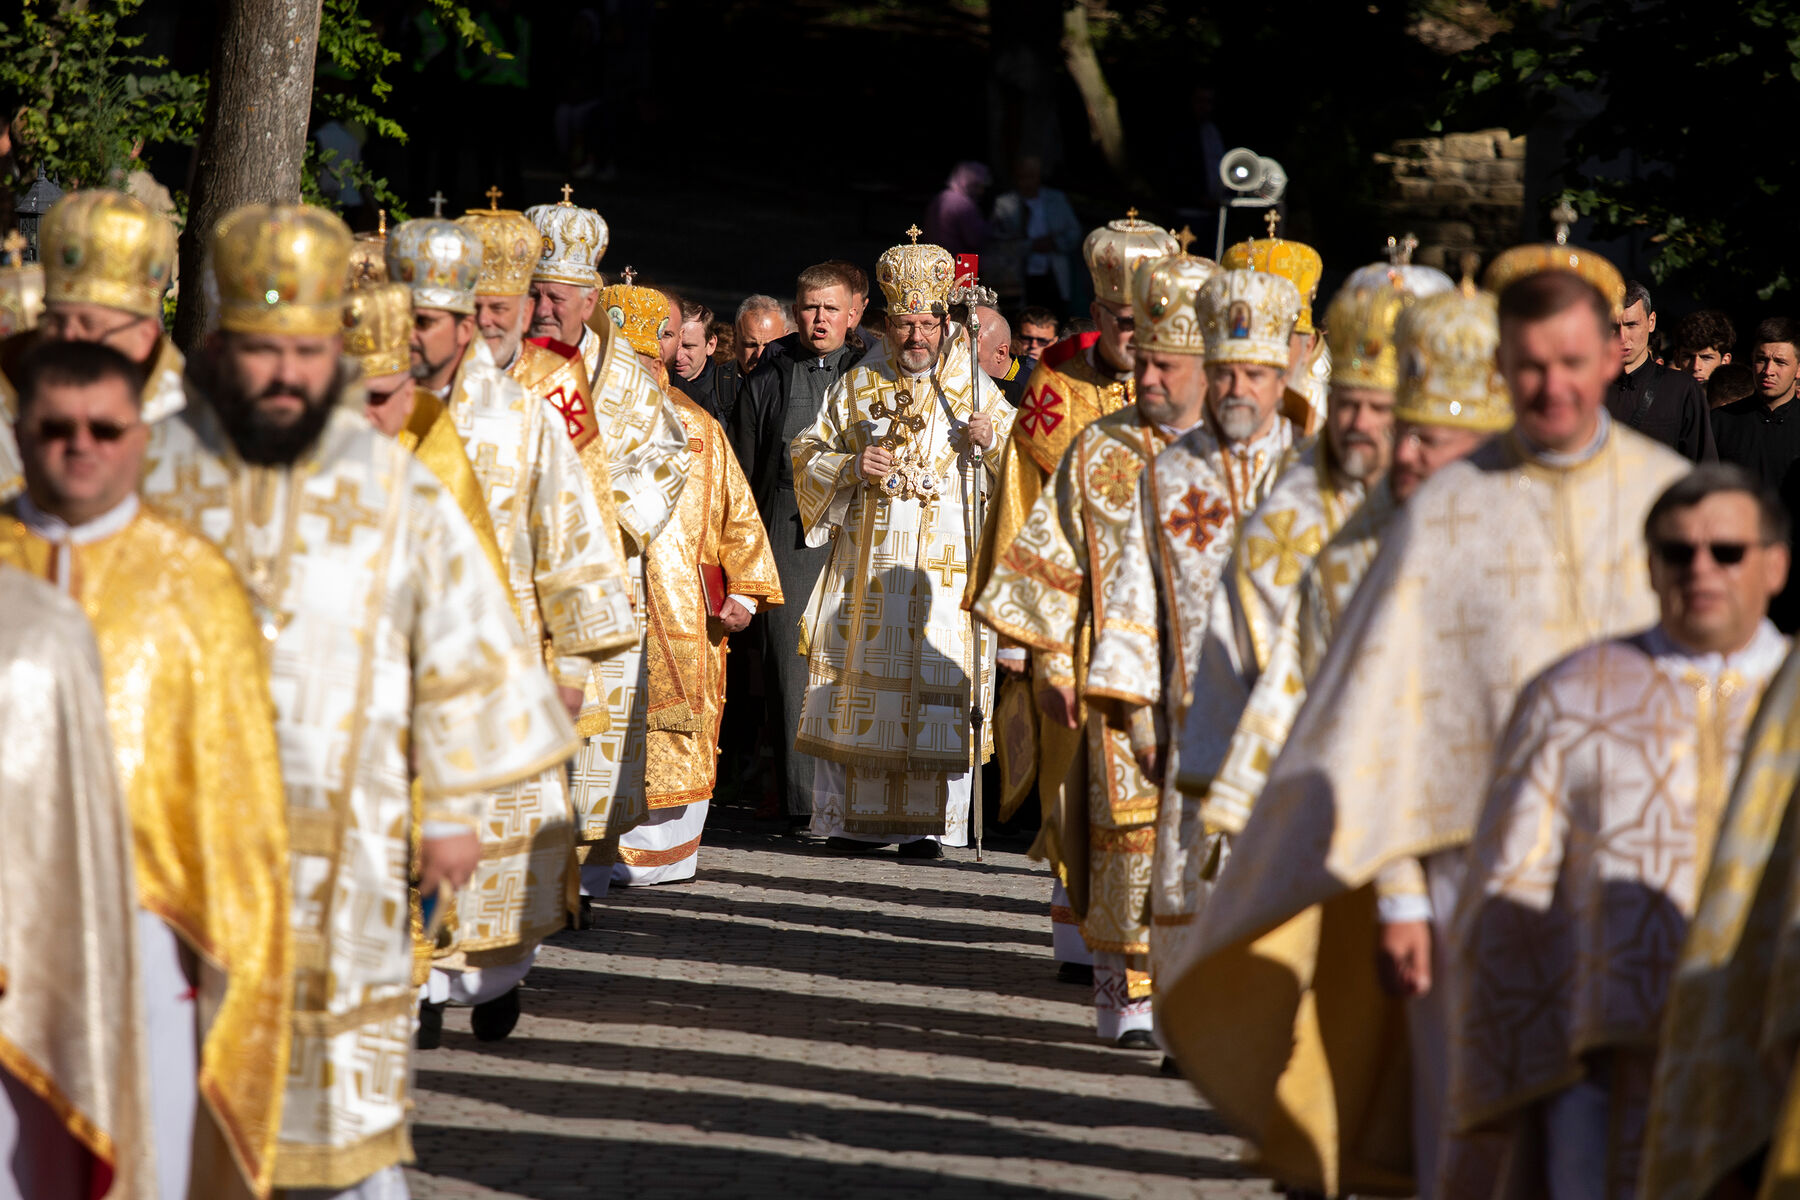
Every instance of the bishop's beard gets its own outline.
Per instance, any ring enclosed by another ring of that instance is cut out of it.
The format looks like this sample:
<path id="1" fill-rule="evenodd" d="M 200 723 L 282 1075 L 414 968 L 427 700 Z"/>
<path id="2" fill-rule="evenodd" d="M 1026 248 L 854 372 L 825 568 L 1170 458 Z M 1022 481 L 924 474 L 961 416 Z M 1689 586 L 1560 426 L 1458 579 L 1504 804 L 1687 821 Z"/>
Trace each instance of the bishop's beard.
<path id="1" fill-rule="evenodd" d="M 281 384 L 271 384 L 255 396 L 246 396 L 237 390 L 235 381 L 223 379 L 215 381 L 215 406 L 224 427 L 239 455 L 247 462 L 269 466 L 289 466 L 316 444 L 342 392 L 343 378 L 340 372 L 319 396 L 300 396 L 305 402 L 305 410 L 297 419 L 285 424 L 271 418 L 257 404 L 258 400 L 297 393 Z"/>

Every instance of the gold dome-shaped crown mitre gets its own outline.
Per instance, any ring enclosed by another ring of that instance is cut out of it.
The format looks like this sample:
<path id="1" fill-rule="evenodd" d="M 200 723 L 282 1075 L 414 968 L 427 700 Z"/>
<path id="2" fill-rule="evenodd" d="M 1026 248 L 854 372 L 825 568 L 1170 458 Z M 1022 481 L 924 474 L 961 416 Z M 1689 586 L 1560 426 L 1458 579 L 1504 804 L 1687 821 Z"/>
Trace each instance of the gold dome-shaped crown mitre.
<path id="1" fill-rule="evenodd" d="M 1575 211 L 1565 203 L 1551 213 L 1556 225 L 1553 242 L 1519 245 L 1504 251 L 1490 263 L 1482 277 L 1483 288 L 1497 295 L 1512 283 L 1529 276 L 1549 271 L 1567 271 L 1575 274 L 1597 289 L 1607 302 L 1615 323 L 1623 317 L 1625 281 L 1615 266 L 1601 254 L 1567 245 L 1569 227 L 1576 219 Z"/>
<path id="2" fill-rule="evenodd" d="M 1288 369 L 1290 356 L 1289 340 L 1302 307 L 1301 293 L 1290 280 L 1279 274 L 1254 270 L 1223 268 L 1215 272 L 1200 291 L 1196 304 L 1204 339 L 1204 352 L 1209 364 L 1242 363 Z"/>
<path id="3" fill-rule="evenodd" d="M 891 247 L 878 258 L 876 277 L 885 297 L 889 316 L 932 314 L 942 316 L 947 313 L 955 272 L 954 259 L 945 248 L 929 244 L 916 244 L 920 231 L 914 225 L 907 232 L 914 242 Z"/>
<path id="4" fill-rule="evenodd" d="M 35 327 L 43 309 L 45 279 L 42 263 L 22 263 L 22 253 L 27 243 L 18 230 L 12 230 L 0 244 L 0 339 Z"/>
<path id="5" fill-rule="evenodd" d="M 391 232 L 386 250 L 389 280 L 410 286 L 415 309 L 435 309 L 464 314 L 474 313 L 476 290 L 482 271 L 483 241 L 477 233 L 455 222 L 434 217 L 403 222 Z"/>
<path id="6" fill-rule="evenodd" d="M 402 283 L 375 282 L 351 289 L 345 301 L 344 332 L 344 353 L 358 360 L 363 378 L 373 379 L 409 371 L 413 315 L 411 290 Z"/>
<path id="7" fill-rule="evenodd" d="M 607 224 L 596 211 L 573 205 L 569 198 L 572 189 L 564 185 L 564 199 L 555 204 L 532 206 L 523 213 L 537 231 L 539 252 L 531 274 L 531 280 L 594 287 L 599 283 L 597 267 L 608 245 L 609 233 Z"/>
<path id="8" fill-rule="evenodd" d="M 175 226 L 137 199 L 119 191 L 96 189 L 70 192 L 55 203 L 43 219 L 39 234 L 40 260 L 44 268 L 46 302 L 93 303 L 145 317 L 162 317 L 162 297 L 171 280 L 176 251 Z"/>
<path id="9" fill-rule="evenodd" d="M 1229 270 L 1251 270 L 1273 274 L 1292 282 L 1302 302 L 1293 328 L 1296 333 L 1309 334 L 1314 332 L 1312 308 L 1323 270 L 1322 258 L 1311 246 L 1295 241 L 1272 237 L 1264 239 L 1253 239 L 1228 247 L 1219 264 Z"/>
<path id="10" fill-rule="evenodd" d="M 1210 259 L 1188 255 L 1179 249 L 1161 258 L 1138 258 L 1133 267 L 1128 295 L 1135 327 L 1132 343 L 1137 350 L 1192 355 L 1206 354 L 1206 343 L 1198 306 L 1198 296 L 1219 268 Z"/>
<path id="11" fill-rule="evenodd" d="M 540 259 L 542 239 L 535 224 L 518 210 L 492 208 L 469 210 L 456 222 L 476 232 L 482 243 L 481 275 L 476 291 L 480 296 L 525 296 Z"/>
<path id="12" fill-rule="evenodd" d="M 1395 418 L 1418 424 L 1451 426 L 1492 433 L 1510 428 L 1514 420 L 1513 408 L 1496 360 L 1499 338 L 1496 296 L 1491 293 L 1454 290 L 1423 298 L 1408 306 L 1396 321 L 1395 340 L 1400 376 L 1395 391 Z"/>
<path id="13" fill-rule="evenodd" d="M 220 299 L 219 327 L 231 332 L 329 336 L 343 332 L 344 300 L 352 235 L 342 220 L 327 210 L 311 206 L 253 204 L 232 210 L 213 227 L 209 256 Z"/>
<path id="14" fill-rule="evenodd" d="M 670 329 L 670 302 L 667 295 L 655 289 L 626 283 L 605 287 L 600 290 L 597 307 L 623 334 L 635 352 L 661 359 L 661 336 Z"/>
<path id="15" fill-rule="evenodd" d="M 1180 250 L 1175 236 L 1160 226 L 1136 219 L 1136 209 L 1131 209 L 1125 219 L 1113 220 L 1089 233 L 1083 243 L 1082 253 L 1091 277 L 1096 298 L 1117 305 L 1131 305 L 1132 277 L 1139 263 L 1167 258 Z"/>
<path id="16" fill-rule="evenodd" d="M 1393 337 L 1395 322 L 1403 308 L 1420 298 L 1450 290 L 1454 285 L 1444 272 L 1400 261 L 1397 249 L 1391 262 L 1371 264 L 1353 271 L 1330 303 L 1326 318 L 1326 335 L 1330 353 L 1330 383 L 1336 386 L 1394 391 L 1398 380 L 1398 367 Z"/>

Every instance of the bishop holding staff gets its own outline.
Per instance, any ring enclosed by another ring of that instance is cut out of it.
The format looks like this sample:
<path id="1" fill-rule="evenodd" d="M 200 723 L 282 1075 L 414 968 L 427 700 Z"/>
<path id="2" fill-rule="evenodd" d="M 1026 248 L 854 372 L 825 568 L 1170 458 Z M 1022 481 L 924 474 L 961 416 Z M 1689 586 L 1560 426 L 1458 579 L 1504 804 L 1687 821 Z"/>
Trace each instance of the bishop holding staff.
<path id="1" fill-rule="evenodd" d="M 977 637 L 961 604 L 978 539 L 974 502 L 995 468 L 989 451 L 1010 428 L 1014 413 L 992 382 L 974 366 L 964 330 L 946 320 L 955 262 L 941 246 L 912 244 L 892 247 L 881 256 L 876 274 L 888 304 L 887 357 L 874 365 L 860 364 L 831 386 L 816 422 L 792 442 L 793 473 L 806 541 L 813 546 L 833 541 L 833 555 L 805 615 L 811 673 L 795 747 L 818 757 L 811 829 L 841 851 L 860 852 L 898 841 L 908 857 L 939 858 L 939 841 L 966 845 L 971 771 L 979 768 L 987 750 L 972 741 L 971 706 L 989 702 L 994 645 L 990 635 Z"/>

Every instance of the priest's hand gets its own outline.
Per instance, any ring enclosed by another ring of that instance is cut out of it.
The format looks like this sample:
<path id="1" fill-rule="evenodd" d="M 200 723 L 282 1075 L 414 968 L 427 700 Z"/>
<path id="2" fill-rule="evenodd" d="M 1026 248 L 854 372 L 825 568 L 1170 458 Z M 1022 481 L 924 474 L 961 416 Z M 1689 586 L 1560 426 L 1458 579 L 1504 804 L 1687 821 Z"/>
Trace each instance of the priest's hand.
<path id="1" fill-rule="evenodd" d="M 967 430 L 971 443 L 985 450 L 993 446 L 995 439 L 994 427 L 991 416 L 985 412 L 978 412 L 972 415 L 967 425 Z"/>
<path id="2" fill-rule="evenodd" d="M 1078 726 L 1078 706 L 1074 688 L 1067 686 L 1044 686 L 1037 691 L 1039 708 L 1047 719 L 1065 728 L 1074 729 Z"/>
<path id="3" fill-rule="evenodd" d="M 727 597 L 718 614 L 718 619 L 728 633 L 736 633 L 746 628 L 753 616 L 744 606 L 734 599 Z"/>
<path id="4" fill-rule="evenodd" d="M 1428 993 L 1432 987 L 1431 929 L 1428 921 L 1404 921 L 1380 924 L 1377 965 L 1382 987 L 1391 994 L 1400 997 L 1418 997 Z"/>
<path id="5" fill-rule="evenodd" d="M 568 687 L 559 685 L 557 691 L 571 719 L 578 719 L 583 703 L 584 693 L 582 688 Z"/>
<path id="6" fill-rule="evenodd" d="M 419 890 L 422 895 L 433 895 L 442 883 L 447 883 L 454 889 L 459 889 L 467 884 L 480 860 L 480 841 L 476 832 L 472 829 L 444 837 L 428 837 L 423 840 L 421 849 Z"/>
<path id="7" fill-rule="evenodd" d="M 888 449 L 878 446 L 869 446 L 864 449 L 856 460 L 856 471 L 865 483 L 876 484 L 892 470 L 895 464 L 893 454 Z"/>
<path id="8" fill-rule="evenodd" d="M 1148 781 L 1160 788 L 1163 783 L 1163 766 L 1160 748 L 1154 746 L 1142 749 L 1134 750 L 1134 757 L 1143 774 Z"/>

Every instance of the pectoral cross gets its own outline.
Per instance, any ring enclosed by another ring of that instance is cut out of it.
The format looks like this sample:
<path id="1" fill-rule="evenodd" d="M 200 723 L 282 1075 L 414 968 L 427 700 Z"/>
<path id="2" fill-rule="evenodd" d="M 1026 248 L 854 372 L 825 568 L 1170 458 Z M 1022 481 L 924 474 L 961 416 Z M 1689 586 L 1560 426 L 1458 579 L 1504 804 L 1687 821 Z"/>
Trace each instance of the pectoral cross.
<path id="1" fill-rule="evenodd" d="M 571 196 L 572 194 L 572 186 L 565 183 L 561 188 L 562 196 L 561 204 L 567 206 L 572 206 Z"/>
<path id="2" fill-rule="evenodd" d="M 875 419 L 888 419 L 890 423 L 888 431 L 876 441 L 875 445 L 892 450 L 909 440 L 910 435 L 918 433 L 925 425 L 925 417 L 911 414 L 909 408 L 912 397 L 909 392 L 900 392 L 894 398 L 894 403 L 890 404 L 886 396 L 882 396 L 869 406 L 870 416 Z"/>
<path id="3" fill-rule="evenodd" d="M 498 211 L 498 200 L 502 197 L 503 193 L 497 186 L 491 186 L 484 194 L 490 201 L 490 211 Z"/>
<path id="4" fill-rule="evenodd" d="M 441 218 L 442 214 L 442 205 L 447 201 L 439 189 L 433 196 L 429 198 L 429 202 L 434 206 L 434 218 Z"/>

